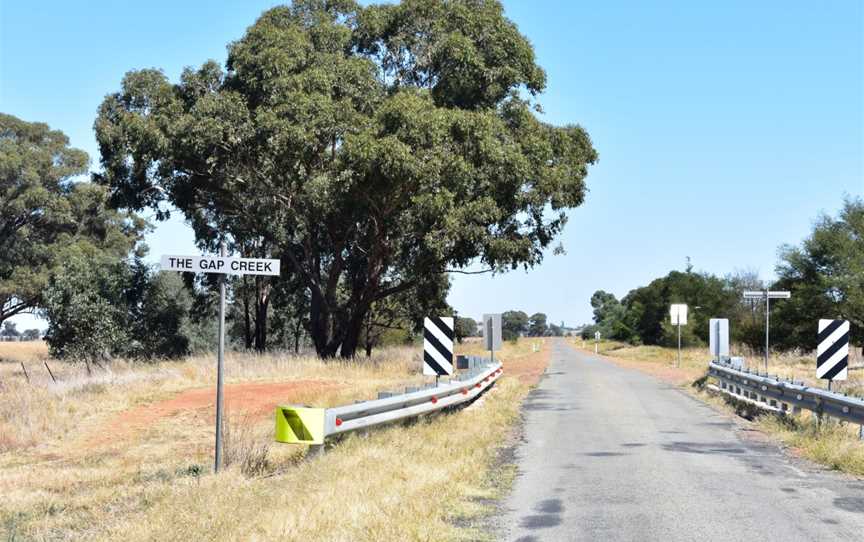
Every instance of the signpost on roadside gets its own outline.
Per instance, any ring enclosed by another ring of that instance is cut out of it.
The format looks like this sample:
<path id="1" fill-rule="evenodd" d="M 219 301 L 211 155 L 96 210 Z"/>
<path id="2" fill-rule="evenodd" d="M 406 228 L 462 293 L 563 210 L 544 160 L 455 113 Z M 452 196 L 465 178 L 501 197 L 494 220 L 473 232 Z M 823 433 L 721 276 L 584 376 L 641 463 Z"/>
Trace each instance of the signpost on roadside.
<path id="1" fill-rule="evenodd" d="M 165 255 L 161 256 L 161 271 L 196 272 L 219 274 L 219 304 L 218 327 L 216 416 L 214 472 L 219 472 L 222 455 L 223 383 L 225 332 L 225 305 L 226 291 L 224 275 L 269 275 L 278 276 L 280 272 L 280 260 L 276 259 L 225 257 L 225 242 L 220 242 L 220 256 L 187 256 Z"/>
<path id="2" fill-rule="evenodd" d="M 596 330 L 595 335 L 595 354 L 599 354 L 599 342 L 601 338 L 601 332 Z"/>
<path id="3" fill-rule="evenodd" d="M 676 325 L 678 329 L 678 344 L 677 367 L 681 367 L 681 326 L 687 324 L 687 312 L 688 306 L 685 304 L 672 304 L 670 307 L 670 316 L 672 325 Z"/>
<path id="4" fill-rule="evenodd" d="M 483 314 L 483 332 L 485 349 L 490 351 L 491 360 L 494 364 L 494 351 L 502 348 L 502 327 L 501 314 Z"/>
<path id="5" fill-rule="evenodd" d="M 709 349 L 714 360 L 719 362 L 730 356 L 729 339 L 729 319 L 711 318 L 709 322 Z"/>
<path id="6" fill-rule="evenodd" d="M 744 299 L 758 300 L 765 299 L 765 305 L 765 357 L 764 362 L 766 374 L 768 370 L 768 363 L 770 351 L 769 335 L 770 323 L 770 299 L 787 299 L 791 298 L 791 292 L 787 291 L 771 291 L 767 289 L 763 291 L 746 291 L 742 294 Z"/>

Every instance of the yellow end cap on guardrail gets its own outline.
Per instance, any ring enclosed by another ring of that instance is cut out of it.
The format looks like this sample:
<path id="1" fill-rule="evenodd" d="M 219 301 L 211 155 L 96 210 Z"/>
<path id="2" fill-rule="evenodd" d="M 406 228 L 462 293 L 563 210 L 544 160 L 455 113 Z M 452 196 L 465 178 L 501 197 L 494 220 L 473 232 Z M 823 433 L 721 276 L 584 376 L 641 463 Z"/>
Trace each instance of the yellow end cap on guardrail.
<path id="1" fill-rule="evenodd" d="M 324 436 L 325 408 L 298 407 L 292 406 L 277 406 L 275 411 L 276 425 L 275 438 L 276 442 L 307 444 L 324 444 Z"/>

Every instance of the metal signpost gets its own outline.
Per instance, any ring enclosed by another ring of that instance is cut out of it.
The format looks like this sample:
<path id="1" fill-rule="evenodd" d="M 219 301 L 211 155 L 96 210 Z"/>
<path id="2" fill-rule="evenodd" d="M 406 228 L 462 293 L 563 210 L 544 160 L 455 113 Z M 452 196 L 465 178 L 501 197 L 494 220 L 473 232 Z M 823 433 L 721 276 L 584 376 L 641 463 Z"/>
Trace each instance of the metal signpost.
<path id="1" fill-rule="evenodd" d="M 502 345 L 501 314 L 484 314 L 483 317 L 484 342 L 486 350 L 490 350 L 492 363 L 494 364 L 494 351 L 501 349 Z"/>
<path id="2" fill-rule="evenodd" d="M 681 326 L 687 324 L 687 312 L 688 306 L 685 304 L 672 304 L 670 307 L 670 316 L 672 325 L 677 325 L 678 329 L 678 344 L 677 367 L 681 367 Z"/>
<path id="3" fill-rule="evenodd" d="M 601 333 L 599 331 L 595 331 L 595 354 L 599 354 L 599 342 L 601 337 Z"/>
<path id="4" fill-rule="evenodd" d="M 224 275 L 269 275 L 278 276 L 280 272 L 280 259 L 265 259 L 230 257 L 225 257 L 225 245 L 223 241 L 220 245 L 220 256 L 185 256 L 165 255 L 161 257 L 161 271 L 198 272 L 220 274 L 219 283 L 219 300 L 217 366 L 217 380 L 215 446 L 214 472 L 218 472 L 221 463 L 222 451 L 223 382 L 225 331 L 225 307 L 226 289 Z"/>
<path id="5" fill-rule="evenodd" d="M 746 291 L 742 294 L 744 299 L 758 300 L 765 299 L 765 314 L 766 318 L 765 333 L 765 358 L 764 362 L 766 374 L 768 370 L 768 364 L 770 349 L 769 337 L 770 319 L 770 299 L 787 299 L 791 298 L 791 292 L 787 291 L 771 291 L 767 289 L 764 291 Z"/>

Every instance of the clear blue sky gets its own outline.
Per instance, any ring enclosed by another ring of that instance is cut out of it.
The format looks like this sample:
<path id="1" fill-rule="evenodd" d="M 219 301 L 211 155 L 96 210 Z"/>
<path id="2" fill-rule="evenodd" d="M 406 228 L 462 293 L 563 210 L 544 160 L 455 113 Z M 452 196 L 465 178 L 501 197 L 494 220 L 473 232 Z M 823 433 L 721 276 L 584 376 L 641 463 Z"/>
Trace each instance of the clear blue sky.
<path id="1" fill-rule="evenodd" d="M 589 296 L 599 288 L 620 295 L 674 269 L 682 269 L 689 255 L 696 269 L 721 274 L 747 268 L 772 276 L 779 244 L 800 242 L 821 212 L 836 213 L 844 196 L 864 194 L 864 6 L 861 1 L 588 2 L 506 1 L 506 13 L 535 45 L 538 60 L 548 73 L 548 90 L 541 99 L 549 123 L 580 123 L 590 132 L 601 159 L 588 176 L 589 194 L 583 207 L 574 210 L 562 240 L 568 255 L 551 256 L 537 269 L 500 276 L 456 276 L 449 302 L 463 314 L 473 316 L 511 309 L 546 312 L 555 322 L 580 323 L 590 320 Z M 159 66 L 175 81 L 184 66 L 225 59 L 227 42 L 239 38 L 262 10 L 280 2 L 155 1 L 19 2 L 0 0 L 0 110 L 28 120 L 46 122 L 69 135 L 73 145 L 87 150 L 96 168 L 99 162 L 91 124 L 103 95 L 116 90 L 125 71 Z M 161 225 L 148 239 L 152 254 L 194 252 L 191 233 L 180 220 Z"/>

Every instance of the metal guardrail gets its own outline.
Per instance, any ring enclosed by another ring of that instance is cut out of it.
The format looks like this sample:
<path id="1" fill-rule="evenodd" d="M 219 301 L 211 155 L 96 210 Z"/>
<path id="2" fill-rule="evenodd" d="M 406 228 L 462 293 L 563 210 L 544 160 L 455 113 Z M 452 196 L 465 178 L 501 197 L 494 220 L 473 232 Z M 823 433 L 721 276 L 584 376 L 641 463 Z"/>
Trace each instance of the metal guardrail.
<path id="1" fill-rule="evenodd" d="M 709 364 L 709 375 L 715 377 L 720 382 L 719 391 L 737 398 L 745 400 L 767 409 L 785 413 L 791 409 L 793 413 L 805 409 L 815 413 L 818 417 L 827 416 L 858 424 L 864 425 L 864 399 L 847 396 L 843 394 L 807 386 L 802 382 L 787 380 L 774 376 L 754 373 L 712 360 Z"/>
<path id="2" fill-rule="evenodd" d="M 276 442 L 321 445 L 329 437 L 356 430 L 368 428 L 441 410 L 472 401 L 494 384 L 504 371 L 501 363 L 478 359 L 479 363 L 456 377 L 422 389 L 408 388 L 405 393 L 397 395 L 387 392 L 381 392 L 377 400 L 363 401 L 350 405 L 328 408 L 315 408 L 287 405 L 276 406 Z"/>

